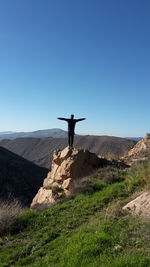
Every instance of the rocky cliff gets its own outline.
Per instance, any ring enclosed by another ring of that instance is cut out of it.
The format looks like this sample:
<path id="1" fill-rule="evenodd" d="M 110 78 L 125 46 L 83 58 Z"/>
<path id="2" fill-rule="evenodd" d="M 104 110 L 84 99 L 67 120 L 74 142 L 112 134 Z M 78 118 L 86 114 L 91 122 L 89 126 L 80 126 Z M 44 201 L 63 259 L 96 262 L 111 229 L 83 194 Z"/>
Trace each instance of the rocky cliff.
<path id="1" fill-rule="evenodd" d="M 37 194 L 32 201 L 31 208 L 35 208 L 41 205 L 45 205 L 49 204 L 54 203 L 59 199 L 64 196 L 69 196 L 73 191 L 75 184 L 79 182 L 83 177 L 87 176 L 92 173 L 96 169 L 107 165 L 122 164 L 117 162 L 107 160 L 103 158 L 99 158 L 96 154 L 89 152 L 88 150 L 75 148 L 70 150 L 67 146 L 64 150 L 59 150 L 54 152 L 52 162 L 51 172 L 49 172 L 46 179 L 44 180 L 43 187 L 40 188 Z"/>
<path id="2" fill-rule="evenodd" d="M 143 162 L 149 158 L 150 158 L 150 139 L 148 136 L 144 138 L 137 143 L 128 153 L 123 159 L 127 164 L 131 165 L 137 162 Z"/>

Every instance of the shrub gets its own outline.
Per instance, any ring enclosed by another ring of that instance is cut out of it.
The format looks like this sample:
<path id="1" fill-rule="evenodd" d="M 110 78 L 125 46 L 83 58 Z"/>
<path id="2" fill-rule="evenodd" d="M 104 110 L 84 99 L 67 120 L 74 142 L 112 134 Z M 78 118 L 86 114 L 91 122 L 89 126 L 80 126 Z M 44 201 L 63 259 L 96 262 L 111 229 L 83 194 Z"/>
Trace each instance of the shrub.
<path id="1" fill-rule="evenodd" d="M 123 181 L 124 180 L 125 172 L 124 170 L 120 170 L 119 168 L 109 166 L 107 167 L 98 169 L 96 173 L 95 174 L 95 179 L 99 179 L 104 181 L 105 183 L 110 184 Z"/>
<path id="2" fill-rule="evenodd" d="M 91 193 L 97 191 L 102 190 L 106 185 L 115 183 L 123 181 L 125 179 L 127 171 L 114 167 L 110 166 L 106 166 L 108 167 L 100 168 L 94 172 L 94 173 L 86 177 L 82 178 L 81 179 L 81 180 L 74 181 L 73 186 L 71 190 L 73 194 L 78 194 L 90 191 Z"/>
<path id="3" fill-rule="evenodd" d="M 0 199 L 0 233 L 2 233 L 6 231 L 18 216 L 18 215 L 22 213 L 24 209 L 21 205 L 19 201 L 15 199 L 7 201 L 4 201 Z"/>

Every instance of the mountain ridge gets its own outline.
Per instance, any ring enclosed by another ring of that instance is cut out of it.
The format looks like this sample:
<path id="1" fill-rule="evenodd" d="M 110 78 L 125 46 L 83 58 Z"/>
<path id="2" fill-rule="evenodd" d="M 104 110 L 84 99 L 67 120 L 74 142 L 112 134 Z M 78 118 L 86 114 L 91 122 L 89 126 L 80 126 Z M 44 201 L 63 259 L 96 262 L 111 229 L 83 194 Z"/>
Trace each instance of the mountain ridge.
<path id="1" fill-rule="evenodd" d="M 0 141 L 0 146 L 4 147 L 9 150 L 43 167 L 50 168 L 50 165 L 53 151 L 56 150 L 65 148 L 68 144 L 67 139 L 63 138 L 55 138 L 50 137 L 46 138 L 20 138 L 12 140 L 4 140 Z M 75 136 L 74 145 L 75 147 L 87 149 L 92 152 L 102 156 L 120 157 L 127 153 L 136 143 L 135 141 L 129 140 L 125 138 L 116 137 L 108 136 L 93 136 L 88 135 L 84 136 Z"/>
<path id="2" fill-rule="evenodd" d="M 55 128 L 51 128 L 53 129 L 35 130 L 37 131 L 25 132 L 10 132 L 12 131 L 4 132 L 0 132 L 0 140 L 9 139 L 23 138 L 28 137 L 42 138 L 49 137 L 62 138 L 66 138 L 67 136 L 67 131 L 61 130 L 63 129 Z"/>
<path id="3" fill-rule="evenodd" d="M 37 130 L 35 131 L 23 132 L 5 131 L 0 132 L 0 140 L 9 139 L 23 138 L 27 137 L 42 138 L 50 137 L 57 138 L 67 138 L 68 134 L 68 132 L 59 128 L 52 128 L 50 129 Z M 125 138 L 131 140 L 138 141 L 143 138 L 141 137 L 119 137 L 121 138 Z M 86 136 L 92 136 L 89 134 L 77 134 L 75 135 Z M 104 135 L 91 135 L 94 136 L 104 136 Z"/>

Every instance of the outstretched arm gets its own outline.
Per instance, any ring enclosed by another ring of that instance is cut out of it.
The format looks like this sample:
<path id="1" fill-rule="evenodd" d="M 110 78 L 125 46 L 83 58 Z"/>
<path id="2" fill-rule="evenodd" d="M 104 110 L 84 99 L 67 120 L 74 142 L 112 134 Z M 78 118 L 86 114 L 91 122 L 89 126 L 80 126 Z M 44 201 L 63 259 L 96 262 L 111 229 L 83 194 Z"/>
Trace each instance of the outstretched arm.
<path id="1" fill-rule="evenodd" d="M 76 122 L 77 122 L 87 119 L 85 118 L 80 118 L 82 119 L 77 119 Z"/>
<path id="2" fill-rule="evenodd" d="M 68 119 L 64 118 L 63 118 L 60 117 L 56 119 L 63 120 L 68 121 L 66 120 Z"/>

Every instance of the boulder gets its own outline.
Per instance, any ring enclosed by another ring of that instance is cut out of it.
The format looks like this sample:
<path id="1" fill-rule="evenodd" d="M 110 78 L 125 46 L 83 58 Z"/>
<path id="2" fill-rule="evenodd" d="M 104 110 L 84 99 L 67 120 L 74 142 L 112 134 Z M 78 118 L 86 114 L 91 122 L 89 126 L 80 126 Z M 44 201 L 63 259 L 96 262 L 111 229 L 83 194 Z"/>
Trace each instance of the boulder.
<path id="1" fill-rule="evenodd" d="M 46 179 L 44 180 L 43 187 L 39 189 L 37 194 L 32 201 L 31 208 L 35 208 L 39 205 L 46 204 L 51 204 L 55 202 L 63 196 L 69 196 L 73 189 L 75 183 L 84 177 L 91 174 L 94 170 L 101 166 L 103 167 L 106 163 L 107 160 L 99 158 L 96 154 L 92 153 L 87 150 L 83 149 L 78 149 L 76 148 L 70 149 L 67 147 L 62 150 L 54 151 L 53 156 L 51 170 L 48 174 Z"/>
<path id="2" fill-rule="evenodd" d="M 132 215 L 137 215 L 141 216 L 150 217 L 150 191 L 145 191 L 147 192 L 142 193 L 137 197 L 133 200 L 123 207 L 123 211 L 124 210 L 131 212 Z"/>

